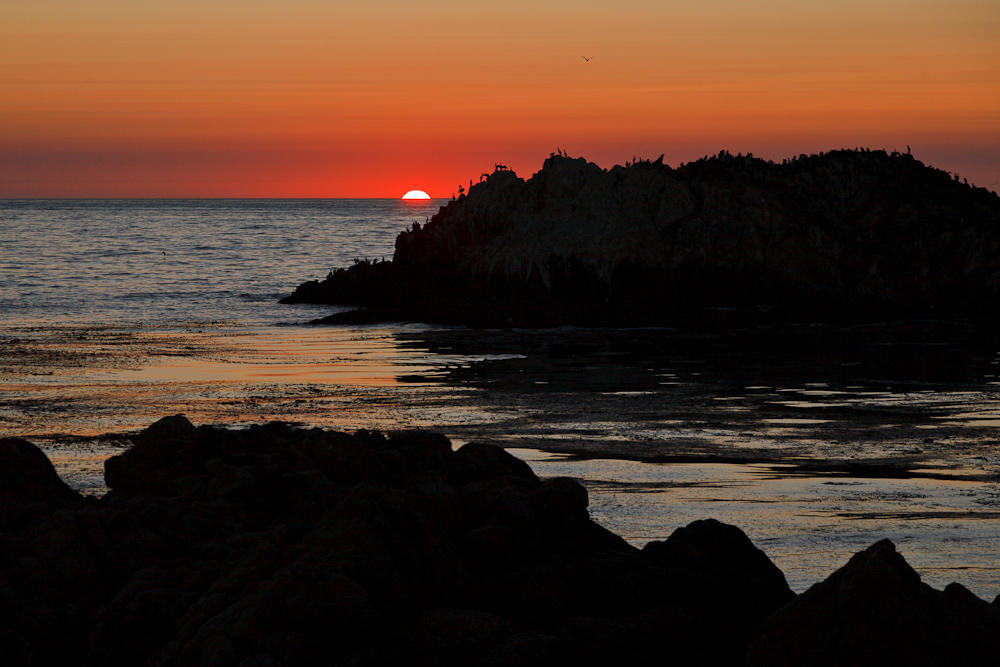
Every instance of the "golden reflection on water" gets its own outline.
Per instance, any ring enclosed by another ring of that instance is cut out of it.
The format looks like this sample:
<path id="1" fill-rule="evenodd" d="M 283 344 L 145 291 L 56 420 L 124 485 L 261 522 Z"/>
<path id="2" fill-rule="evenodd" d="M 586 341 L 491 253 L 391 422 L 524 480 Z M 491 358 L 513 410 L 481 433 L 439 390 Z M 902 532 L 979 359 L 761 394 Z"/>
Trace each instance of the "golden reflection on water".
<path id="1" fill-rule="evenodd" d="M 341 328 L 287 327 L 254 330 L 199 326 L 186 331 L 173 328 L 119 331 L 114 326 L 20 331 L 4 351 L 4 391 L 0 406 L 0 436 L 24 437 L 41 445 L 63 477 L 81 491 L 98 495 L 106 491 L 103 482 L 103 461 L 129 445 L 128 435 L 169 414 L 184 414 L 195 423 L 236 427 L 276 420 L 348 431 L 359 429 L 447 428 L 451 425 L 488 423 L 498 418 L 461 401 L 468 389 L 444 387 L 440 378 L 447 368 L 470 364 L 474 357 L 433 354 L 423 347 L 399 344 L 394 331 L 376 327 Z"/>
<path id="2" fill-rule="evenodd" d="M 238 336 L 219 335 L 212 342 L 218 356 L 190 357 L 180 361 L 169 358 L 152 359 L 150 364 L 116 374 L 115 378 L 121 381 L 150 382 L 164 381 L 183 382 L 220 382 L 237 383 L 255 381 L 331 383 L 366 386 L 399 385 L 404 377 L 416 375 L 427 379 L 421 384 L 432 384 L 434 375 L 448 360 L 435 357 L 433 363 L 427 363 L 432 356 L 425 350 L 405 349 L 398 346 L 391 331 L 376 329 L 283 328 L 277 333 L 273 330 L 248 331 Z"/>
<path id="3" fill-rule="evenodd" d="M 828 575 L 855 552 L 886 536 L 892 538 L 915 567 L 940 586 L 955 578 L 986 598 L 1000 591 L 995 553 L 1000 515 L 997 392 L 947 388 L 932 391 L 908 384 L 902 391 L 844 382 L 840 391 L 823 383 L 754 382 L 721 384 L 706 365 L 629 365 L 594 354 L 518 354 L 520 332 L 497 333 L 501 344 L 458 345 L 448 333 L 419 326 L 239 329 L 222 324 L 163 327 L 24 328 L 2 332 L 0 435 L 25 437 L 40 443 L 65 478 L 85 493 L 103 493 L 102 461 L 128 446 L 128 435 L 166 415 L 184 413 L 196 424 L 242 426 L 276 420 L 340 430 L 430 428 L 445 432 L 455 444 L 478 439 L 516 448 L 542 476 L 567 475 L 583 479 L 590 492 L 593 517 L 639 546 L 695 519 L 714 517 L 741 527 L 783 569 L 798 590 Z M 702 458 L 700 463 L 643 463 L 621 459 Z M 844 474 L 854 465 L 884 466 L 869 477 Z M 541 333 L 530 341 L 566 338 L 566 332 Z M 538 452 L 541 448 L 577 454 L 585 460 Z M 924 475 L 923 479 L 882 479 L 900 473 Z M 744 465 L 711 462 L 713 457 L 747 461 Z M 469 350 L 502 350 L 504 354 L 469 354 Z"/>
<path id="4" fill-rule="evenodd" d="M 185 332 L 171 328 L 121 332 L 109 327 L 49 331 L 42 335 L 19 337 L 7 351 L 3 402 L 0 406 L 0 434 L 48 440 L 61 435 L 90 436 L 136 430 L 165 415 L 183 413 L 199 423 L 242 424 L 273 420 L 310 423 L 344 429 L 406 425 L 411 420 L 400 414 L 401 406 L 419 407 L 426 399 L 440 395 L 441 376 L 450 368 L 470 364 L 475 358 L 434 354 L 418 347 L 398 345 L 394 331 L 376 327 L 341 328 L 287 327 L 232 332 L 224 328 L 199 327 Z M 412 395 L 420 389 L 425 399 Z"/>

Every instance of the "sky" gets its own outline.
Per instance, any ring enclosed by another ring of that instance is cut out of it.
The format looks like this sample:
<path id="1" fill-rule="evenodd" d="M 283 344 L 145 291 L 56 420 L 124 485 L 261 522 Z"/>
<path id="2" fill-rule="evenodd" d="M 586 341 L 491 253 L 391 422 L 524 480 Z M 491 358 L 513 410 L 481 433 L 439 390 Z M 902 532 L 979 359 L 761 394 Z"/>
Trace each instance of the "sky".
<path id="1" fill-rule="evenodd" d="M 0 197 L 397 197 L 414 188 L 445 198 L 501 162 L 528 178 L 556 148 L 608 167 L 639 157 L 664 160 L 673 166 L 724 150 L 775 159 L 854 146 L 903 151 L 981 186 L 1000 191 L 1000 3 L 996 0 L 840 0 L 834 3 L 805 0 L 506 0 L 499 2 L 391 0 L 1 0 L 0 5 Z"/>

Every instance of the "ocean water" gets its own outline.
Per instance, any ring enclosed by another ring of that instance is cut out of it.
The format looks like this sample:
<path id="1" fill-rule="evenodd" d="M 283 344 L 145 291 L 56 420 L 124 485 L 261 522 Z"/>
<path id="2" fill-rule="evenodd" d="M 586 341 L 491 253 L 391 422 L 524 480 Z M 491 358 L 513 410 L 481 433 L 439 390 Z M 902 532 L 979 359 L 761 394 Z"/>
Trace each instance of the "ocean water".
<path id="1" fill-rule="evenodd" d="M 504 445 L 544 476 L 569 475 L 582 481 L 590 493 L 592 517 L 639 547 L 697 518 L 715 517 L 739 526 L 781 567 L 796 591 L 824 578 L 858 550 L 889 536 L 926 581 L 938 587 L 957 580 L 988 600 L 1000 593 L 1000 351 L 996 335 L 958 322 L 892 322 L 852 328 L 814 326 L 769 330 L 688 333 L 662 329 L 477 330 L 412 323 L 350 327 L 309 327 L 302 324 L 334 308 L 276 303 L 297 285 L 361 258 L 390 258 L 397 233 L 435 213 L 443 202 L 407 203 L 395 200 L 0 201 L 0 436 L 27 437 L 41 445 L 68 483 L 88 494 L 103 493 L 102 461 L 129 445 L 128 436 L 164 415 L 185 413 L 193 422 L 237 426 L 273 420 L 341 429 L 435 428 L 459 444 L 476 439 Z"/>
<path id="2" fill-rule="evenodd" d="M 276 302 L 303 280 L 324 278 L 328 270 L 348 265 L 356 258 L 391 258 L 396 234 L 416 221 L 424 222 L 443 202 L 405 202 L 385 199 L 365 200 L 65 200 L 0 202 L 0 310 L 6 324 L 162 323 L 171 321 L 226 322 L 241 326 L 268 325 L 303 317 Z"/>

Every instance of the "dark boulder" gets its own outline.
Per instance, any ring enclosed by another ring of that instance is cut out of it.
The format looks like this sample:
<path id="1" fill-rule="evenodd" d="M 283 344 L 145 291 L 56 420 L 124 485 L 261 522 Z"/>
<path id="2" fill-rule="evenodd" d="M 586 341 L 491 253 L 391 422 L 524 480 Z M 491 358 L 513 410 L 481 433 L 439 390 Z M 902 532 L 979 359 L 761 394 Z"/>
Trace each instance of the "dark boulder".
<path id="1" fill-rule="evenodd" d="M 473 442 L 462 446 L 458 451 L 458 458 L 462 466 L 464 477 L 470 481 L 479 481 L 492 479 L 502 476 L 509 476 L 523 479 L 529 482 L 537 482 L 537 477 L 528 464 L 510 454 L 502 448 L 494 445 Z"/>
<path id="2" fill-rule="evenodd" d="M 636 614 L 652 605 L 645 582 L 651 576 L 637 550 L 588 519 L 586 490 L 572 479 L 538 480 L 528 465 L 496 446 L 474 442 L 456 450 L 443 434 L 422 431 L 340 434 L 270 425 L 235 431 L 194 426 L 180 416 L 159 421 L 135 438 L 135 448 L 107 462 L 110 492 L 101 506 L 149 517 L 166 544 L 116 597 L 104 608 L 92 648 L 93 656 L 146 656 L 162 665 L 280 659 L 291 664 L 309 664 L 323 656 L 341 657 L 345 664 L 465 664 L 469 661 L 501 662 L 520 655 L 535 659 L 552 654 L 554 637 L 531 623 L 559 624 L 574 613 Z M 535 611 L 547 608 L 531 573 L 552 572 L 560 601 L 541 616 Z M 158 632 L 164 624 L 177 626 L 176 634 Z"/>
<path id="3" fill-rule="evenodd" d="M 566 661 L 567 653 L 559 639 L 550 634 L 535 630 L 529 630 L 511 635 L 493 648 L 479 662 L 479 667 L 547 667 Z"/>
<path id="4" fill-rule="evenodd" d="M 458 666 L 474 664 L 496 649 L 515 633 L 517 627 L 511 620 L 497 614 L 473 609 L 433 608 L 422 612 L 405 633 L 410 655 L 428 665 L 453 665 Z"/>
<path id="5" fill-rule="evenodd" d="M 183 414 L 160 419 L 135 437 L 133 447 L 124 453 L 110 458 L 105 463 L 105 481 L 110 489 L 146 493 L 166 493 L 173 488 L 170 483 L 180 479 L 204 472 L 202 465 L 207 453 L 202 446 L 204 438 Z"/>
<path id="6" fill-rule="evenodd" d="M 717 581 L 720 586 L 718 603 L 739 606 L 749 602 L 749 608 L 744 610 L 758 622 L 778 608 L 795 598 L 783 574 L 770 560 L 739 528 L 711 519 L 694 521 L 687 526 L 676 529 L 666 541 L 652 541 L 643 548 L 643 555 L 655 564 L 671 569 L 689 571 Z M 734 597 L 740 601 L 735 603 L 724 601 Z"/>
<path id="7" fill-rule="evenodd" d="M 70 488 L 60 479 L 48 457 L 33 444 L 25 440 L 16 438 L 2 438 L 0 442 L 0 511 L 9 513 L 14 506 L 36 505 L 71 508 L 78 507 L 84 503 L 84 498 Z"/>
<path id="8" fill-rule="evenodd" d="M 700 614 L 727 628 L 728 638 L 726 646 L 741 658 L 752 633 L 763 620 L 795 597 L 788 585 L 783 574 L 770 560 L 739 528 L 712 519 L 696 521 L 675 530 L 666 541 L 652 541 L 642 549 L 642 555 L 650 562 L 667 571 L 664 598 L 674 603 L 699 610 Z"/>
<path id="9" fill-rule="evenodd" d="M 757 666 L 798 665 L 914 665 L 919 666 L 996 664 L 1000 651 L 1000 612 L 956 583 L 942 592 L 925 585 L 889 540 L 883 540 L 852 557 L 846 565 L 765 620 L 753 636 L 747 664 Z"/>
<path id="10" fill-rule="evenodd" d="M 528 494 L 528 499 L 534 513 L 544 529 L 558 535 L 573 532 L 589 522 L 588 503 L 588 495 L 586 489 L 574 479 L 562 477 L 547 480 Z"/>
<path id="11" fill-rule="evenodd" d="M 664 605 L 638 615 L 614 618 L 586 617 L 574 619 L 563 627 L 557 635 L 563 644 L 564 663 L 585 667 L 601 667 L 620 664 L 651 665 L 741 665 L 743 658 L 744 644 L 734 636 L 734 628 L 714 615 L 697 606 L 683 605 Z"/>
<path id="12" fill-rule="evenodd" d="M 40 506 L 31 488 L 17 491 L 15 508 L 40 507 L 0 526 L 0 654 L 14 664 L 147 665 L 513 665 L 636 663 L 742 664 L 753 630 L 752 664 L 971 664 L 997 655 L 998 610 L 956 584 L 937 592 L 925 586 L 886 541 L 871 548 L 823 583 L 794 600 L 781 574 L 738 528 L 700 520 L 639 551 L 589 518 L 586 488 L 568 478 L 539 480 L 526 464 L 490 444 L 470 444 L 455 451 L 444 435 L 419 431 L 344 434 L 272 424 L 236 430 L 194 426 L 182 417 L 171 417 L 136 435 L 134 449 L 107 461 L 112 491 L 99 500 Z M 24 442 L 6 443 L 7 463 L 25 461 L 29 475 L 52 478 Z"/>

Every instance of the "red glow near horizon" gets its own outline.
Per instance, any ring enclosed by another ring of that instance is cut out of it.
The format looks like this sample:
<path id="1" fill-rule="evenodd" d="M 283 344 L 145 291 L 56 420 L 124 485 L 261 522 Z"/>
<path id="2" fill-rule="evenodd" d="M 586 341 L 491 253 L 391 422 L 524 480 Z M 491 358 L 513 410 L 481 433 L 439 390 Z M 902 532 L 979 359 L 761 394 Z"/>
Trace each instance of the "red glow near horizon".
<path id="1" fill-rule="evenodd" d="M 607 168 L 641 156 L 675 165 L 725 150 L 776 159 L 854 146 L 903 151 L 910 145 L 916 158 L 993 190 L 1000 181 L 1000 15 L 980 0 L 917 4 L 904 13 L 888 0 L 812 4 L 627 0 L 614 8 L 592 0 L 573 4 L 572 18 L 560 11 L 537 13 L 529 2 L 498 5 L 442 0 L 431 7 L 366 2 L 345 13 L 342 3 L 293 3 L 295 12 L 275 3 L 249 3 L 236 15 L 227 4 L 175 0 L 170 3 L 75 3 L 68 0 L 5 0 L 0 21 L 0 197 L 397 197 L 415 182 L 445 198 L 502 162 L 527 179 L 557 147 Z"/>

